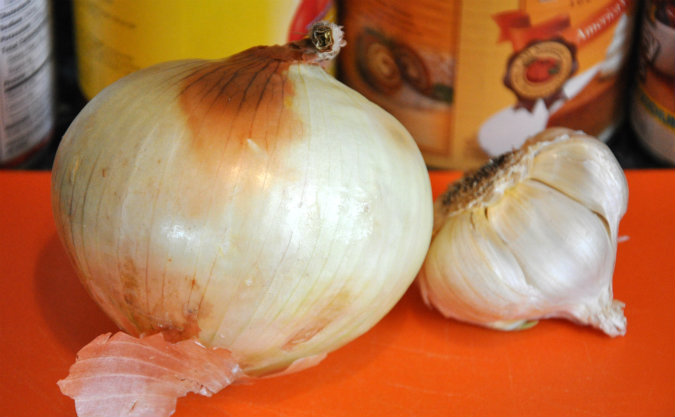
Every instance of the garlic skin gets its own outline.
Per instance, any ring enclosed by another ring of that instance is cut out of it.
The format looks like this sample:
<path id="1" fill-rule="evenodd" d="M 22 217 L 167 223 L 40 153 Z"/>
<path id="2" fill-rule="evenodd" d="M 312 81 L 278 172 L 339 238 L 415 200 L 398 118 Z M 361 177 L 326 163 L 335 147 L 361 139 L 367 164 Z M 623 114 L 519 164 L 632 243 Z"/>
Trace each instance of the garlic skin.
<path id="1" fill-rule="evenodd" d="M 431 187 L 426 167 L 414 140 L 400 123 L 383 110 L 330 76 L 298 45 L 253 48 L 221 61 L 190 60 L 160 64 L 127 76 L 96 96 L 74 121 L 59 146 L 52 177 L 52 202 L 57 231 L 87 290 L 118 326 L 133 336 L 161 331 L 177 340 L 195 337 L 206 346 L 229 349 L 247 375 L 258 376 L 311 366 L 328 353 L 367 331 L 393 307 L 415 278 L 429 246 L 433 222 Z"/>
<path id="2" fill-rule="evenodd" d="M 618 224 L 627 208 L 628 188 L 624 173 L 609 148 L 598 140 L 579 132 L 561 128 L 550 128 L 530 139 L 519 149 L 503 155 L 454 184 L 435 201 L 434 228 L 431 246 L 417 280 L 425 302 L 439 310 L 444 316 L 479 325 L 505 330 L 529 327 L 535 320 L 556 317 L 595 327 L 612 336 L 625 335 L 626 325 L 622 302 L 613 300 L 612 279 L 617 248 Z"/>

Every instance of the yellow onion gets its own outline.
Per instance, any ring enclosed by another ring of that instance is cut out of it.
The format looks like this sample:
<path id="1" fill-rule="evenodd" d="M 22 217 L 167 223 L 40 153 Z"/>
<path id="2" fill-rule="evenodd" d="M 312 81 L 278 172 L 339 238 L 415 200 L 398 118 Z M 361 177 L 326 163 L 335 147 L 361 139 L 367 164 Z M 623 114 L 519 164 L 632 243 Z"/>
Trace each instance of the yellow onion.
<path id="1" fill-rule="evenodd" d="M 430 241 L 433 212 L 429 179 L 421 154 L 406 129 L 390 115 L 326 73 L 319 64 L 335 56 L 342 43 L 339 27 L 317 24 L 312 38 L 282 46 L 256 47 L 220 61 L 193 60 L 163 63 L 125 77 L 96 96 L 76 118 L 60 144 L 52 173 L 53 211 L 59 234 L 88 292 L 121 329 L 134 336 L 162 333 L 168 341 L 196 338 L 202 346 L 228 349 L 245 374 L 256 376 L 303 368 L 367 331 L 390 310 L 411 284 L 422 263 Z"/>

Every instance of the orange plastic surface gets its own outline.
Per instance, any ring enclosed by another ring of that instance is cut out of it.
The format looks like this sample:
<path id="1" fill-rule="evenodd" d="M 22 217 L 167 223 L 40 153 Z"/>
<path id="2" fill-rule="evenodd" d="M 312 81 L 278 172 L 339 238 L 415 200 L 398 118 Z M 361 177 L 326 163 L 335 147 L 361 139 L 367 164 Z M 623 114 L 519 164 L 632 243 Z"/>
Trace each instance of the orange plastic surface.
<path id="1" fill-rule="evenodd" d="M 363 336 L 330 355 L 318 366 L 296 374 L 260 380 L 250 385 L 233 386 L 210 398 L 191 394 L 179 400 L 175 417 L 242 416 L 378 416 L 675 416 L 675 170 L 628 171 L 630 195 L 628 212 L 622 221 L 614 283 L 615 297 L 626 303 L 627 336 L 614 339 L 590 329 L 559 320 L 543 321 L 529 330 L 508 333 L 480 328 L 449 320 L 426 308 L 414 286 L 384 320 Z M 51 214 L 48 172 L 0 172 L 0 359 L 0 415 L 8 417 L 39 416 L 75 416 L 74 402 L 60 393 L 55 382 L 66 376 L 78 350 L 100 333 L 117 330 L 90 299 L 80 285 L 56 235 Z M 442 191 L 458 173 L 431 172 L 435 195 Z"/>

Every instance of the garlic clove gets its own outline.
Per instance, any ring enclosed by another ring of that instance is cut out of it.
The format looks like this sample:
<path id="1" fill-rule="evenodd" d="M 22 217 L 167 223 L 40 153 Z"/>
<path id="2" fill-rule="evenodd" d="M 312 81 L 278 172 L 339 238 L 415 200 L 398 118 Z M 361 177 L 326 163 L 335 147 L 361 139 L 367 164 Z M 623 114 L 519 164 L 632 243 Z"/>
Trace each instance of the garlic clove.
<path id="1" fill-rule="evenodd" d="M 512 321 L 500 323 L 502 316 L 517 317 L 523 315 L 528 311 L 522 311 L 523 301 L 534 302 L 537 296 L 535 289 L 531 287 L 521 269 L 516 258 L 490 224 L 485 214 L 485 210 L 478 209 L 471 211 L 463 212 L 449 218 L 435 238 L 436 244 L 430 248 L 426 265 L 434 269 L 433 271 L 422 270 L 421 275 L 429 274 L 433 275 L 446 274 L 458 278 L 449 286 L 447 281 L 421 279 L 423 295 L 428 305 L 435 305 L 444 315 L 477 323 L 491 323 L 495 327 L 518 327 L 523 321 L 519 319 Z"/>
<path id="2" fill-rule="evenodd" d="M 611 235 L 615 238 L 618 232 L 616 226 L 627 209 L 628 189 L 625 177 L 619 164 L 611 163 L 614 157 L 610 149 L 599 141 L 589 141 L 574 135 L 563 134 L 563 138 L 570 137 L 563 146 L 551 146 L 541 149 L 535 157 L 529 174 L 531 178 L 541 181 L 575 199 L 600 215 L 607 221 Z M 618 193 L 617 190 L 626 190 Z"/>
<path id="3" fill-rule="evenodd" d="M 543 314 L 550 314 L 567 305 L 574 305 L 579 296 L 590 293 L 597 294 L 604 289 L 604 280 L 594 278 L 611 276 L 613 264 L 612 245 L 602 220 L 584 206 L 543 184 L 528 180 L 509 191 L 509 195 L 487 210 L 490 224 L 504 241 L 522 269 L 527 281 L 548 301 L 537 308 Z"/>

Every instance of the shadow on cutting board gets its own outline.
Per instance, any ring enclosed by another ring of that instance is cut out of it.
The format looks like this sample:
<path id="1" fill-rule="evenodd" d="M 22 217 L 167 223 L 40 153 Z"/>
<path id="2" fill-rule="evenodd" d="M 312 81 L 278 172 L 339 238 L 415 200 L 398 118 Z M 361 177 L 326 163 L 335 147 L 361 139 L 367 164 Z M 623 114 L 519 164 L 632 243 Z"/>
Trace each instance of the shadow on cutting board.
<path id="1" fill-rule="evenodd" d="M 56 234 L 54 234 L 41 249 L 35 271 L 35 296 L 41 309 L 42 316 L 60 343 L 70 349 L 74 354 L 100 334 L 108 332 L 114 332 L 118 329 L 90 297 L 80 282 L 74 268 L 71 264 L 65 251 Z"/>

